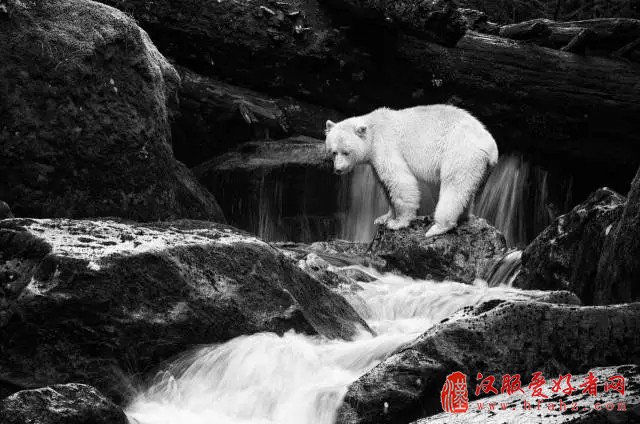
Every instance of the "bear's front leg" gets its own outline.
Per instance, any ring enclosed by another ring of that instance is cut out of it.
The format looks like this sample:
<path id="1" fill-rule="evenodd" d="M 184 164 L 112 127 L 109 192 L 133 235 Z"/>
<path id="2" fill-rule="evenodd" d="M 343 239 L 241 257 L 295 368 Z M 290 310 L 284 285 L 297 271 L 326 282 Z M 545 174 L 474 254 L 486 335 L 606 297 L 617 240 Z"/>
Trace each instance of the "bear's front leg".
<path id="1" fill-rule="evenodd" d="M 375 225 L 385 225 L 389 220 L 394 218 L 394 212 L 392 207 L 390 207 L 387 213 L 384 214 L 375 219 L 374 222 Z"/>
<path id="2" fill-rule="evenodd" d="M 416 216 L 420 201 L 420 194 L 418 180 L 407 168 L 404 172 L 399 172 L 393 176 L 392 180 L 387 182 L 386 187 L 389 187 L 389 195 L 392 206 L 391 210 L 395 211 L 395 217 L 391 218 L 386 221 L 386 227 L 390 229 L 395 230 L 408 227 L 411 222 Z"/>

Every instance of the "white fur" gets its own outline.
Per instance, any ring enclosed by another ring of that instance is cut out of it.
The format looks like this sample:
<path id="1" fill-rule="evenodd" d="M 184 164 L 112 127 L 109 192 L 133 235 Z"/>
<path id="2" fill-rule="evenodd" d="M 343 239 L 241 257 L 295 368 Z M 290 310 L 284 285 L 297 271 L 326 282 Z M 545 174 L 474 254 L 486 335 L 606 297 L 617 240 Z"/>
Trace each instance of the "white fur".
<path id="1" fill-rule="evenodd" d="M 375 224 L 384 224 L 391 229 L 407 227 L 416 214 L 420 201 L 419 180 L 440 185 L 439 197 L 434 216 L 435 224 L 426 232 L 427 237 L 443 234 L 455 227 L 460 219 L 468 213 L 472 202 L 488 171 L 497 163 L 498 149 L 493 137 L 478 120 L 465 110 L 450 105 L 431 105 L 398 110 L 382 108 L 362 116 L 353 117 L 337 123 L 327 121 L 326 146 L 334 156 L 334 168 L 337 173 L 350 172 L 356 164 L 371 163 L 387 194 L 391 209 L 386 214 L 376 219 Z"/>

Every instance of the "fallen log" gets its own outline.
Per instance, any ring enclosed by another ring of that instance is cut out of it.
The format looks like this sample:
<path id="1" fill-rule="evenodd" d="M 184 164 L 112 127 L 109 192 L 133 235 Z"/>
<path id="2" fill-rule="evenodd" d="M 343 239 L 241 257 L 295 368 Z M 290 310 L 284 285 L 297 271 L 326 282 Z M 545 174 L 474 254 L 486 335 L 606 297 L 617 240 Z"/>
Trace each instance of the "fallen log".
<path id="1" fill-rule="evenodd" d="M 539 18 L 545 18 L 563 22 L 600 18 L 640 18 L 640 10 L 636 0 L 594 0 L 588 1 L 566 0 L 540 0 L 526 1 L 512 0 L 508 1 L 500 0 L 456 0 L 459 7 L 477 9 L 487 14 L 492 21 L 502 24 L 511 24 Z"/>
<path id="2" fill-rule="evenodd" d="M 395 1 L 377 0 L 320 0 L 339 11 L 343 11 L 352 16 L 356 22 L 369 21 L 375 24 L 393 26 L 422 38 L 448 46 L 454 46 L 465 33 L 467 28 L 466 23 L 456 6 L 455 2 L 451 0 L 399 0 Z"/>
<path id="3" fill-rule="evenodd" d="M 566 22 L 557 22 L 546 19 L 537 19 L 500 27 L 499 35 L 506 38 L 530 41 L 542 46 L 596 56 L 609 56 L 618 50 L 626 47 L 625 56 L 638 46 L 633 43 L 640 38 L 640 20 L 617 18 L 606 18 Z"/>
<path id="4" fill-rule="evenodd" d="M 401 107 L 429 103 L 451 103 L 469 109 L 489 127 L 503 152 L 511 150 L 525 151 L 543 161 L 554 160 L 562 170 L 576 177 L 576 196 L 584 197 L 595 188 L 604 184 L 625 192 L 640 160 L 640 119 L 640 67 L 621 61 L 578 55 L 489 35 L 468 32 L 453 49 L 400 32 L 390 39 L 384 34 L 361 26 L 334 27 L 329 13 L 316 0 L 306 0 L 288 4 L 256 0 L 237 2 L 160 1 L 149 11 L 142 0 L 105 0 L 132 12 L 140 24 L 148 30 L 163 53 L 198 72 L 277 96 L 289 96 L 352 114 L 366 112 L 378 106 Z M 276 15 L 266 14 L 259 6 L 271 7 Z M 298 34 L 296 24 L 309 29 Z M 299 11 L 294 22 L 287 16 Z"/>
<path id="5" fill-rule="evenodd" d="M 172 123 L 173 148 L 175 156 L 188 166 L 194 166 L 235 147 L 239 144 L 251 140 L 267 140 L 279 139 L 289 136 L 303 135 L 323 139 L 326 116 L 341 118 L 342 114 L 336 111 L 288 97 L 278 98 L 202 76 L 181 67 L 182 86 L 180 90 L 180 111 Z"/>

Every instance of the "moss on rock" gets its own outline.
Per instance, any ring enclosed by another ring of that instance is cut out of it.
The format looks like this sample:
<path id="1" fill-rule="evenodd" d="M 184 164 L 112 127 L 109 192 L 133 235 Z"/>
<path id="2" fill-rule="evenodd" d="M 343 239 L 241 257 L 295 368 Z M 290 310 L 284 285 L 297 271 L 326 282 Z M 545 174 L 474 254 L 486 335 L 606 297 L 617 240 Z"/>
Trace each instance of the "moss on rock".
<path id="1" fill-rule="evenodd" d="M 200 186 L 185 166 L 175 160 L 171 151 L 168 104 L 175 100 L 175 90 L 180 81 L 177 72 L 156 49 L 145 32 L 138 27 L 132 18 L 112 7 L 86 0 L 54 0 L 43 2 L 9 0 L 9 19 L 0 28 L 0 121 L 0 197 L 12 205 L 15 215 L 35 217 L 62 217 L 118 216 L 140 220 L 176 218 L 224 219 L 214 197 Z"/>

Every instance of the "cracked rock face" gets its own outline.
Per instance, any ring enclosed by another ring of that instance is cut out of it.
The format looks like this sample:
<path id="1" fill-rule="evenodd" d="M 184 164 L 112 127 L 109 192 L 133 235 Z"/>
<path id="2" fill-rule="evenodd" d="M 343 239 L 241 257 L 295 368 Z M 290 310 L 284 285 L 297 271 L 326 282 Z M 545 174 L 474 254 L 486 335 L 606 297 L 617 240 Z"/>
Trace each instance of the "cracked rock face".
<path id="1" fill-rule="evenodd" d="M 20 391 L 0 401 L 0 422 L 7 424 L 23 424 L 27 423 L 50 424 L 127 424 L 128 420 L 122 410 L 93 387 L 82 384 L 75 384 L 62 384 L 31 390 Z"/>
<path id="2" fill-rule="evenodd" d="M 594 304 L 595 281 L 598 270 L 598 265 L 605 243 L 612 236 L 624 209 L 626 199 L 610 189 L 602 188 L 593 193 L 586 201 L 578 205 L 569 212 L 559 217 L 532 242 L 522 253 L 522 268 L 513 285 L 525 289 L 567 290 L 574 291 L 584 304 Z"/>
<path id="3" fill-rule="evenodd" d="M 441 412 L 440 391 L 447 375 L 458 371 L 474 377 L 479 371 L 486 375 L 522 374 L 524 384 L 528 384 L 533 372 L 540 371 L 548 375 L 584 373 L 593 368 L 638 363 L 640 356 L 640 303 L 613 306 L 585 307 L 534 302 L 491 302 L 465 311 L 433 327 L 412 342 L 400 348 L 377 366 L 354 382 L 349 388 L 338 420 L 340 424 L 369 424 L 407 422 Z"/>
<path id="4" fill-rule="evenodd" d="M 628 199 L 619 222 L 611 231 L 603 247 L 603 252 L 599 261 L 594 300 L 596 304 L 619 303 L 640 300 L 640 247 L 640 168 L 633 181 L 628 195 Z"/>
<path id="5" fill-rule="evenodd" d="M 267 331 L 281 334 L 289 330 L 335 338 L 351 338 L 366 324 L 345 300 L 299 269 L 277 250 L 261 240 L 222 224 L 188 220 L 142 224 L 113 220 L 55 220 L 11 219 L 0 222 L 0 388 L 4 393 L 72 380 L 89 383 L 115 399 L 121 399 L 131 392 L 130 377 L 149 371 L 163 361 L 197 344 L 222 342 L 241 335 Z"/>

